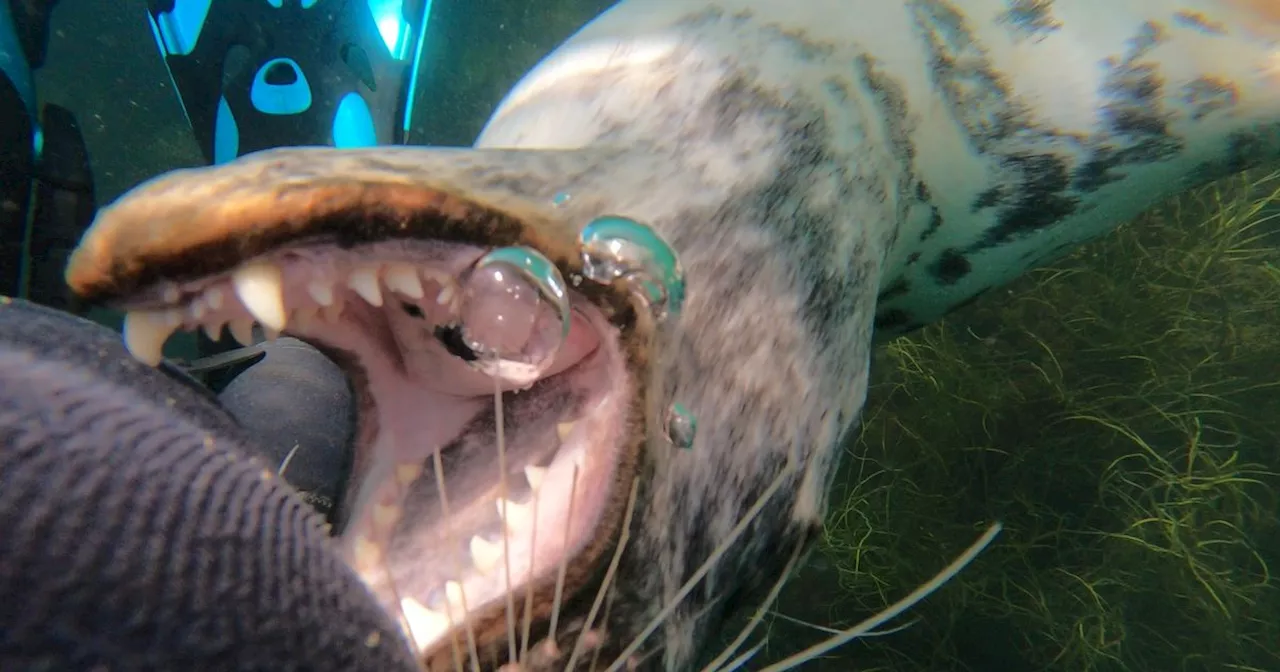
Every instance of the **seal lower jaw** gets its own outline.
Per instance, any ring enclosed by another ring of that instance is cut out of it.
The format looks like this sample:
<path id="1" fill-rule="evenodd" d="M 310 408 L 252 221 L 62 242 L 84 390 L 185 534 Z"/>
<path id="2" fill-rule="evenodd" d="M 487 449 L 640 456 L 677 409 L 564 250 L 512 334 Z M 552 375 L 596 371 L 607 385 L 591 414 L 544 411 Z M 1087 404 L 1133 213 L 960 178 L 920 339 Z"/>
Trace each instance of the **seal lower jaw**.
<path id="1" fill-rule="evenodd" d="M 421 655 L 432 658 L 458 643 L 492 649 L 509 638 L 507 622 L 542 621 L 589 578 L 608 546 L 630 484 L 628 451 L 638 450 L 628 418 L 637 402 L 619 332 L 589 300 L 570 292 L 571 319 L 567 337 L 549 367 L 532 383 L 503 383 L 473 368 L 447 335 L 461 296 L 459 276 L 487 251 L 472 245 L 424 240 L 393 240 L 346 247 L 320 238 L 299 240 L 212 275 L 153 285 L 124 300 L 126 343 L 138 359 L 156 364 L 164 341 L 173 331 L 202 329 L 215 339 L 226 329 L 246 345 L 256 322 L 270 335 L 282 333 L 305 340 L 325 351 L 349 374 L 358 402 L 355 461 L 336 528 L 339 548 L 389 612 L 398 615 Z"/>

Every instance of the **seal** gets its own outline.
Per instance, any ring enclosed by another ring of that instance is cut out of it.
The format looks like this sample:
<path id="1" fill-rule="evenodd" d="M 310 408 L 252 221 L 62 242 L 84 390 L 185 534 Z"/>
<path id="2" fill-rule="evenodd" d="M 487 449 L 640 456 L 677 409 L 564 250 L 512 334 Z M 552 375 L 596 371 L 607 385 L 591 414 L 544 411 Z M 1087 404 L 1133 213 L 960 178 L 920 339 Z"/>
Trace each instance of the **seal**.
<path id="1" fill-rule="evenodd" d="M 720 670 L 735 652 L 706 649 L 728 611 L 767 600 L 819 532 L 843 443 L 860 416 L 873 342 L 925 324 L 1188 187 L 1278 156 L 1280 97 L 1276 47 L 1280 18 L 1269 3 L 1234 0 L 1012 0 L 625 0 L 583 28 L 524 78 L 497 109 L 473 148 L 285 149 L 255 154 L 217 168 L 174 172 L 142 186 L 102 211 L 70 263 L 66 278 L 77 295 L 128 309 L 124 338 L 137 358 L 158 363 L 162 342 L 178 328 L 242 334 L 255 322 L 318 345 L 345 368 L 360 402 L 355 462 L 335 531 L 338 547 L 388 612 L 400 615 L 415 649 L 431 669 L 693 669 L 700 661 Z"/>

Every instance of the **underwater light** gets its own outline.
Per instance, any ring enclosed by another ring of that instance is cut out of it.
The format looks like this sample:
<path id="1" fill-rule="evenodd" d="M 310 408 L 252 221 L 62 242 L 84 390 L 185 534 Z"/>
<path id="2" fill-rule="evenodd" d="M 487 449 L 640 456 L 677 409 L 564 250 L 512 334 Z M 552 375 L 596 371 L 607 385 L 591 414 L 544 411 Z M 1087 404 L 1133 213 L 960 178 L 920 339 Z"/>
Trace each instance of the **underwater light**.
<path id="1" fill-rule="evenodd" d="M 406 53 L 409 42 L 406 38 L 409 26 L 403 15 L 403 0 L 368 0 L 368 5 L 380 35 L 390 54 L 397 60 L 402 60 L 406 57 Z"/>
<path id="2" fill-rule="evenodd" d="M 413 115 L 413 110 L 417 89 L 423 49 L 426 39 L 426 33 L 430 20 L 434 0 L 424 0 L 413 59 L 410 65 L 410 72 L 408 88 L 406 97 L 407 103 L 402 119 L 402 127 L 403 137 L 407 139 L 408 137 Z"/>

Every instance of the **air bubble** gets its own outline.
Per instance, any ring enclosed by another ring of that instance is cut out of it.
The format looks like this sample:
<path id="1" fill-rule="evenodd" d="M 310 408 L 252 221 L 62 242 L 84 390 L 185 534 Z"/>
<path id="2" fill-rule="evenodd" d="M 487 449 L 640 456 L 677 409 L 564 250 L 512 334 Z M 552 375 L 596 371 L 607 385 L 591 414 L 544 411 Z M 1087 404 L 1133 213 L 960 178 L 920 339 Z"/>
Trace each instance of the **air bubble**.
<path id="1" fill-rule="evenodd" d="M 625 217 L 608 216 L 595 219 L 585 227 L 580 236 L 580 245 L 584 268 L 583 275 L 594 281 L 607 284 L 622 278 L 645 301 L 655 318 L 662 320 L 679 314 L 683 303 L 685 290 L 681 265 L 673 249 L 650 227 Z"/>
<path id="2" fill-rule="evenodd" d="M 536 251 L 522 247 L 507 247 L 491 251 L 475 263 L 462 283 L 462 297 L 459 316 L 462 342 L 477 355 L 470 363 L 475 368 L 493 377 L 522 386 L 532 384 L 550 367 L 567 338 L 570 324 L 570 306 L 565 283 L 556 266 Z"/>
<path id="3" fill-rule="evenodd" d="M 674 403 L 668 408 L 664 424 L 664 430 L 670 442 L 678 448 L 687 449 L 692 447 L 696 438 L 697 424 L 695 416 L 682 405 L 678 403 Z"/>

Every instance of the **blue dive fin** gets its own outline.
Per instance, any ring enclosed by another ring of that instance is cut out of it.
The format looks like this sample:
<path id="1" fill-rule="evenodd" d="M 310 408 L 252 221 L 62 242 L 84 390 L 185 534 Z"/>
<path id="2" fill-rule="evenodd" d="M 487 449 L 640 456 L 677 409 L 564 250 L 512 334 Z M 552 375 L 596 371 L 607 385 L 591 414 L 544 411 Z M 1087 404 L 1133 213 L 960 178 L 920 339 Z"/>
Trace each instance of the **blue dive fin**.
<path id="1" fill-rule="evenodd" d="M 322 145 L 349 147 L 404 143 L 412 118 L 412 103 L 433 0 L 150 0 L 148 16 L 155 39 L 200 147 L 209 163 L 221 163 L 250 152 L 279 146 Z"/>

